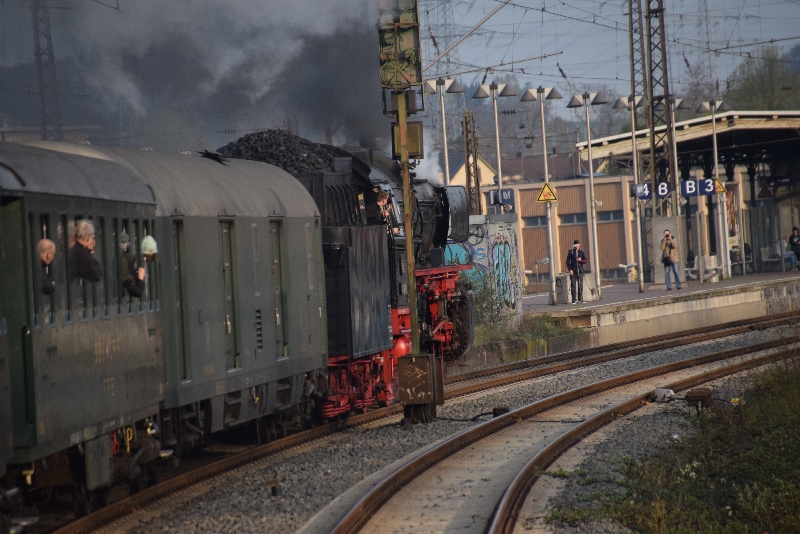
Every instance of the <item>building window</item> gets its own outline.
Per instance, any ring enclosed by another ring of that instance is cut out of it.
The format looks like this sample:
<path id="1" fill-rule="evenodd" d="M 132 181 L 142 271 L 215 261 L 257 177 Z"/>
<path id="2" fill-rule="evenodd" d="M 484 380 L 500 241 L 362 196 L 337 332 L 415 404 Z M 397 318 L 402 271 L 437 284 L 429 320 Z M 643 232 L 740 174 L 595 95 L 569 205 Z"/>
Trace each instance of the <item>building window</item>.
<path id="1" fill-rule="evenodd" d="M 559 215 L 561 225 L 579 224 L 583 224 L 587 223 L 587 218 L 586 213 L 577 213 L 575 214 L 571 214 Z"/>
<path id="2" fill-rule="evenodd" d="M 597 213 L 598 222 L 602 222 L 623 221 L 623 210 L 617 210 L 615 211 L 606 211 Z"/>
<path id="3" fill-rule="evenodd" d="M 524 227 L 545 227 L 547 224 L 547 220 L 546 216 L 536 216 L 532 217 L 522 217 Z"/>

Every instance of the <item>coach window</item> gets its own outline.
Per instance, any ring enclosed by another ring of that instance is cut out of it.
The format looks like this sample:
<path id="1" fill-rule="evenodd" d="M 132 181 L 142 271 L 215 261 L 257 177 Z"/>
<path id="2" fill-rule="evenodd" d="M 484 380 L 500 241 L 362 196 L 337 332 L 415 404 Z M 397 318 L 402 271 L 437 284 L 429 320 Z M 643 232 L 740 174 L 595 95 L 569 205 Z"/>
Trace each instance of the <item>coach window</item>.
<path id="1" fill-rule="evenodd" d="M 149 311 L 154 311 L 157 307 L 157 280 L 158 280 L 156 255 L 152 257 L 152 261 L 147 261 L 143 255 L 140 265 L 144 267 L 147 275 L 145 281 L 147 290 L 145 297 Z M 143 237 L 152 236 L 154 227 L 154 222 L 150 220 L 142 220 L 143 230 Z"/>
<path id="2" fill-rule="evenodd" d="M 138 266 L 143 266 L 143 259 L 141 253 L 141 242 L 144 236 L 140 232 L 140 222 L 137 218 L 131 221 L 131 229 L 132 231 L 130 235 L 132 252 L 136 257 L 136 262 Z M 143 301 L 148 297 L 143 294 L 143 298 L 138 298 L 138 312 L 141 313 L 144 309 Z M 134 304 L 132 311 L 137 307 Z"/>
<path id="3" fill-rule="evenodd" d="M 35 222 L 35 217 L 33 212 L 29 212 L 28 217 L 28 228 L 31 258 L 31 277 L 33 292 L 33 320 L 32 322 L 35 327 L 40 325 L 40 313 L 42 285 L 44 281 L 42 262 L 37 251 L 37 246 L 40 240 Z"/>
<path id="4" fill-rule="evenodd" d="M 86 281 L 81 277 L 76 275 L 73 257 L 74 250 L 77 245 L 76 238 L 76 227 L 78 222 L 85 217 L 81 215 L 75 215 L 72 220 L 70 246 L 69 262 L 71 266 L 70 277 L 70 283 L 73 287 L 73 294 L 76 298 L 79 312 L 79 318 L 83 320 L 88 320 L 89 296 L 89 287 L 90 283 Z"/>
<path id="5" fill-rule="evenodd" d="M 105 217 L 97 216 L 95 233 L 96 231 L 95 258 L 99 261 L 102 271 L 102 276 L 100 281 L 93 285 L 93 293 L 94 301 L 93 316 L 97 318 L 98 312 L 104 317 L 108 317 L 107 298 L 107 288 L 109 284 L 107 279 L 108 273 L 107 250 L 107 242 L 106 221 Z"/>
<path id="6" fill-rule="evenodd" d="M 124 300 L 124 294 L 125 290 L 121 278 L 122 268 L 122 254 L 120 240 L 121 232 L 125 230 L 120 225 L 119 219 L 113 217 L 112 221 L 114 234 L 112 240 L 114 253 L 113 258 L 116 273 L 114 285 L 116 292 L 115 300 L 116 302 L 116 311 L 117 315 L 122 314 L 122 308 Z M 113 286 L 109 279 L 108 287 Z"/>
<path id="7" fill-rule="evenodd" d="M 70 222 L 66 214 L 61 214 L 60 216 L 58 232 L 59 236 L 59 242 L 62 252 L 61 256 L 63 260 L 63 276 L 59 277 L 60 283 L 63 288 L 61 305 L 63 306 L 65 323 L 72 321 L 72 304 L 73 294 L 72 273 L 71 250 L 74 243 L 74 224 Z"/>
<path id="8" fill-rule="evenodd" d="M 157 260 L 158 256 L 156 255 L 153 260 L 151 269 L 152 273 L 152 296 L 151 296 L 153 307 L 156 311 L 160 310 L 160 293 L 161 281 L 160 264 Z M 154 233 L 155 229 L 155 221 L 151 219 L 150 223 L 151 233 Z"/>
<path id="9" fill-rule="evenodd" d="M 41 311 L 43 320 L 43 324 L 47 324 L 51 325 L 55 323 L 55 287 L 52 287 L 52 291 L 49 294 L 44 291 L 44 286 L 45 280 L 42 280 L 40 284 L 42 288 L 41 296 L 43 301 Z M 56 242 L 51 232 L 50 218 L 49 214 L 41 214 L 39 218 L 39 238 Z M 49 264 L 41 269 L 43 278 L 49 278 L 53 286 L 55 286 L 56 272 L 55 254 Z M 56 253 L 58 252 L 56 244 Z"/>
<path id="10" fill-rule="evenodd" d="M 129 314 L 133 312 L 133 297 L 129 294 L 127 292 L 121 279 L 122 273 L 122 269 L 127 269 L 127 263 L 123 256 L 120 260 L 119 292 L 121 307 L 121 313 L 127 313 Z M 136 257 L 137 251 L 136 240 L 131 222 L 127 219 L 124 219 L 122 223 L 122 232 L 128 233 L 129 239 L 129 244 L 128 253 L 132 254 Z"/>

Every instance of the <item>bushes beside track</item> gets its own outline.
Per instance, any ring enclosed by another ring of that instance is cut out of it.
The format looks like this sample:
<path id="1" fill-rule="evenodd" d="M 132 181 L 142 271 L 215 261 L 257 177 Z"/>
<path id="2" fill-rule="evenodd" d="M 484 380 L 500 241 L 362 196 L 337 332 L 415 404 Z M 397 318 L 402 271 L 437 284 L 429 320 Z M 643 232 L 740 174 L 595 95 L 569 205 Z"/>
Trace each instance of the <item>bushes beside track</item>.
<path id="1" fill-rule="evenodd" d="M 777 367 L 754 378 L 752 386 L 743 396 L 743 404 L 717 402 L 693 420 L 694 431 L 682 441 L 672 444 L 663 454 L 640 461 L 629 461 L 620 485 L 627 491 L 604 496 L 590 509 L 555 510 L 551 517 L 552 522 L 575 525 L 588 521 L 613 519 L 638 532 L 649 533 L 763 533 L 800 532 L 800 397 L 800 360 L 787 360 Z"/>

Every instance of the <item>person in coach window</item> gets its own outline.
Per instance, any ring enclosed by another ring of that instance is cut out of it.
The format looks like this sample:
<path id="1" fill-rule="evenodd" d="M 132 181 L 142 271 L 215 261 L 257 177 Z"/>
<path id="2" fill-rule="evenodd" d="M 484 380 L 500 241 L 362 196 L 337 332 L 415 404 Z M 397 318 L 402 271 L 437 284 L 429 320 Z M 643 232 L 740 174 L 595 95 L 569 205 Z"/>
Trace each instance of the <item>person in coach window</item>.
<path id="1" fill-rule="evenodd" d="M 95 230 L 91 221 L 87 220 L 80 220 L 75 223 L 75 245 L 72 250 L 75 276 L 93 283 L 99 282 L 102 278 L 102 268 L 98 260 L 94 257 L 95 241 Z"/>

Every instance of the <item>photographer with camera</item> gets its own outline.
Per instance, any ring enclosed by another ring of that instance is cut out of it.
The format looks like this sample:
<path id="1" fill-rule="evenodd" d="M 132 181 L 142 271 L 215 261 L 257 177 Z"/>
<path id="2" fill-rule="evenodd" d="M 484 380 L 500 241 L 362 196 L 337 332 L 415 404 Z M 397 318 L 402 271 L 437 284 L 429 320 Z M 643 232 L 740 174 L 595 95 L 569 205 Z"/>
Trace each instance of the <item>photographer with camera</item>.
<path id="1" fill-rule="evenodd" d="M 681 289 L 681 283 L 678 270 L 678 265 L 679 261 L 677 247 L 677 242 L 671 235 L 669 230 L 665 230 L 664 235 L 660 247 L 662 251 L 662 260 L 665 270 L 665 282 L 667 291 L 671 290 L 670 270 L 674 273 L 677 291 Z"/>
<path id="2" fill-rule="evenodd" d="M 572 304 L 576 303 L 576 296 L 579 303 L 584 303 L 583 296 L 583 274 L 584 266 L 587 262 L 586 256 L 580 248 L 580 241 L 576 239 L 571 250 L 567 253 L 566 264 L 570 274 L 572 298 Z"/>

